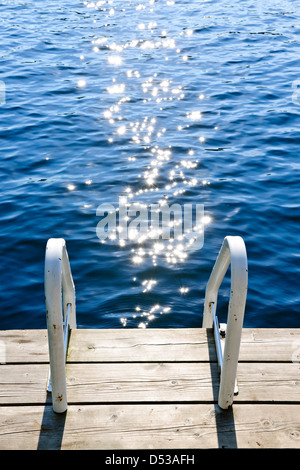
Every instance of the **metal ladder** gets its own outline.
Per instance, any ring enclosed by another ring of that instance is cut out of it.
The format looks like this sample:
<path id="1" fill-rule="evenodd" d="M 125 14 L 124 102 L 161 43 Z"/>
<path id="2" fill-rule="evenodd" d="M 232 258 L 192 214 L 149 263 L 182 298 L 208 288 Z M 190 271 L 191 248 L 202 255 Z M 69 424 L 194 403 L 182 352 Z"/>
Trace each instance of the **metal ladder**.
<path id="1" fill-rule="evenodd" d="M 238 236 L 227 236 L 224 240 L 206 287 L 202 328 L 213 328 L 220 375 L 220 384 L 218 400 L 218 405 L 223 409 L 227 409 L 232 405 L 234 396 L 238 391 L 236 380 L 236 375 L 247 292 L 248 278 L 247 257 L 245 245 L 243 239 Z M 57 413 L 64 413 L 67 409 L 67 393 L 65 368 L 69 333 L 70 329 L 76 328 L 76 307 L 75 288 L 72 276 L 65 239 L 48 239 L 45 257 L 45 292 L 50 366 L 48 386 L 48 391 L 52 393 L 52 402 L 53 410 Z M 223 324 L 219 325 L 216 313 L 218 292 L 221 284 L 230 264 L 231 264 L 231 292 L 228 310 L 227 325 Z"/>
<path id="2" fill-rule="evenodd" d="M 52 400 L 53 410 L 58 413 L 66 412 L 67 406 L 66 377 L 65 367 L 69 330 L 76 328 L 76 309 L 75 288 L 72 276 L 65 239 L 48 239 L 46 248 L 45 261 L 45 293 L 48 337 L 50 368 L 48 386 L 47 390 L 52 392 Z"/>
<path id="3" fill-rule="evenodd" d="M 202 328 L 213 328 L 220 375 L 220 384 L 218 400 L 218 405 L 223 409 L 227 409 L 232 405 L 234 394 L 238 393 L 236 378 L 237 369 L 240 345 L 246 301 L 248 284 L 248 269 L 246 248 L 243 239 L 238 236 L 227 236 L 224 240 L 217 258 L 206 288 Z M 216 313 L 217 309 L 217 300 L 219 288 L 222 282 L 230 264 L 231 264 L 231 283 L 229 304 L 228 308 L 227 325 L 223 324 L 219 325 Z"/>

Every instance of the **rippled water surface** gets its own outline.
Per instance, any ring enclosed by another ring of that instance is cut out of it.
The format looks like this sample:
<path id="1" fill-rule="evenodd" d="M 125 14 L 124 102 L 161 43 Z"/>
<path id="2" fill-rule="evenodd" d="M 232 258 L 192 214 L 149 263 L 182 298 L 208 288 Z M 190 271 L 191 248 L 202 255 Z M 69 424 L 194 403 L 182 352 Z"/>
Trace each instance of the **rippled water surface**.
<path id="1" fill-rule="evenodd" d="M 1 259 L 0 328 L 44 328 L 46 324 L 44 297 L 44 256 L 47 239 L 60 236 L 66 240 L 77 294 L 77 321 L 80 328 L 155 327 L 201 327 L 205 286 L 224 237 L 228 235 L 241 235 L 246 243 L 249 267 L 249 287 L 244 326 L 249 327 L 299 327 L 299 168 L 300 55 L 299 40 L 299 3 L 287 0 L 205 1 L 194 0 L 106 1 L 93 2 L 7 0 L 0 3 L 1 46 L 0 90 L 1 178 L 0 215 Z M 204 245 L 196 250 L 188 249 L 184 239 L 155 240 L 132 231 L 125 241 L 117 231 L 102 243 L 96 231 L 100 218 L 97 208 L 104 203 L 118 207 L 121 196 L 131 208 L 160 204 L 203 204 Z M 225 321 L 229 282 L 227 277 L 221 287 L 218 308 L 219 317 Z"/>

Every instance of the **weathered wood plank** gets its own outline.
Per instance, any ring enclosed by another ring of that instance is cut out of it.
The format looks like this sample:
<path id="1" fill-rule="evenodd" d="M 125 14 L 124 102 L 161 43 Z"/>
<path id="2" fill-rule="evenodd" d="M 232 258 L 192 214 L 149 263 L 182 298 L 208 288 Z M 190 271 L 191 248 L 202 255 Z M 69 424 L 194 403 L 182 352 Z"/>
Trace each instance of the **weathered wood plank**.
<path id="1" fill-rule="evenodd" d="M 99 364 L 92 363 L 88 364 L 67 364 L 67 394 L 69 403 L 141 402 L 186 402 L 190 401 L 207 402 L 217 402 L 219 386 L 219 375 L 216 363 L 105 363 Z M 239 363 L 237 376 L 239 388 L 239 394 L 234 398 L 234 403 L 243 402 L 300 402 L 299 364 L 289 363 L 278 364 L 274 363 Z M 50 397 L 46 393 L 46 389 L 49 367 L 45 364 L 0 365 L 0 404 L 29 404 L 50 402 Z"/>
<path id="2" fill-rule="evenodd" d="M 242 331 L 239 359 L 241 361 L 247 361 L 266 362 L 270 361 L 279 362 L 300 362 L 300 328 L 244 328 Z"/>
<path id="3" fill-rule="evenodd" d="M 48 342 L 47 330 L 35 329 L 29 330 L 4 330 L 0 331 L 1 353 L 1 362 L 10 363 L 30 363 L 35 362 L 46 363 L 49 361 Z"/>
<path id="4" fill-rule="evenodd" d="M 15 365 L 7 364 L 5 365 L 0 365 L 0 405 L 5 404 L 30 404 L 41 403 L 39 404 L 51 403 L 51 395 L 47 394 L 47 388 L 49 369 L 49 364 L 27 364 Z"/>
<path id="5" fill-rule="evenodd" d="M 82 401 L 107 402 L 112 401 L 136 402 L 200 401 L 213 401 L 217 393 L 219 385 L 219 377 L 217 364 L 199 363 L 140 363 L 114 364 L 87 364 L 83 366 L 79 364 L 68 364 L 67 369 L 67 386 L 68 396 L 74 403 Z"/>
<path id="6" fill-rule="evenodd" d="M 300 448 L 300 405 L 243 405 L 235 404 L 231 411 L 221 411 L 217 405 L 206 404 L 166 405 L 108 405 L 71 405 L 63 416 L 53 413 L 51 406 L 0 407 L 0 450 L 45 449 L 49 450 L 56 449 L 167 449 L 244 448 Z"/>
<path id="7" fill-rule="evenodd" d="M 110 330 L 73 330 L 71 334 L 68 357 L 68 362 L 135 361 L 217 361 L 212 330 L 199 328 L 192 329 L 148 329 L 142 330 L 138 329 Z M 297 354 L 300 362 L 300 329 L 243 329 L 239 361 L 262 361 L 291 362 L 297 359 Z"/>
<path id="8" fill-rule="evenodd" d="M 109 361 L 154 361 L 158 360 L 171 361 L 216 361 L 216 357 L 212 331 L 201 328 L 197 329 L 179 329 L 117 330 L 89 330 L 83 335 L 81 330 L 74 330 L 71 335 L 69 348 L 68 361 L 72 362 Z M 300 329 L 282 329 L 278 330 L 268 329 L 243 329 L 240 353 L 240 361 L 292 361 L 295 357 L 295 353 L 300 347 Z"/>
<path id="9" fill-rule="evenodd" d="M 123 362 L 140 361 L 148 362 L 153 361 L 192 361 L 196 360 L 203 361 L 216 361 L 216 355 L 212 331 L 202 329 L 143 329 L 105 330 L 87 330 L 84 335 L 78 330 L 73 330 L 70 337 L 67 360 L 70 362 L 100 362 L 119 361 Z"/>
<path id="10" fill-rule="evenodd" d="M 68 359 L 71 362 L 88 362 L 169 361 L 216 361 L 216 357 L 212 331 L 200 328 L 184 329 L 99 329 L 92 330 L 86 329 L 72 330 L 70 339 Z M 239 361 L 270 361 L 285 362 L 300 361 L 300 329 L 257 329 L 247 328 L 243 330 Z M 47 363 L 49 359 L 48 351 L 47 330 L 4 330 L 0 332 L 1 350 L 1 362 L 12 363 Z"/>
<path id="11" fill-rule="evenodd" d="M 67 370 L 68 397 L 73 402 L 129 401 L 168 402 L 184 401 L 217 402 L 219 386 L 219 376 L 217 364 L 199 363 L 131 363 L 127 364 L 84 364 L 68 364 Z M 263 364 L 247 363 L 239 364 L 237 377 L 239 389 L 239 393 L 235 398 L 235 403 L 249 401 L 300 402 L 300 383 L 299 364 L 281 364 L 267 363 Z"/>
<path id="12" fill-rule="evenodd" d="M 262 402 L 267 401 L 276 403 L 285 402 L 300 402 L 300 363 L 238 363 L 237 379 L 239 390 L 239 394 L 233 398 L 235 403 L 245 401 L 254 403 L 258 401 Z"/>
<path id="13" fill-rule="evenodd" d="M 216 360 L 213 338 L 211 331 L 203 329 L 158 329 L 154 330 L 126 329 L 78 329 L 71 332 L 68 351 L 68 361 L 75 362 L 109 362 L 114 361 L 126 362 L 130 360 L 148 362 L 153 360 L 178 361 L 200 360 L 205 361 Z M 44 363 L 49 361 L 47 330 L 6 330 L 0 332 L 0 341 L 5 351 L 5 363 L 28 363 L 37 362 Z"/>
<path id="14" fill-rule="evenodd" d="M 175 401 L 213 401 L 218 385 L 218 373 L 216 364 L 212 364 L 212 371 L 209 363 L 141 363 L 123 364 L 114 363 L 110 364 L 67 364 L 67 395 L 69 403 L 126 402 L 140 401 L 144 402 Z M 49 369 L 47 365 L 39 364 L 29 365 L 1 365 L 0 370 L 0 404 L 27 404 L 51 402 L 51 397 L 47 396 L 46 389 Z"/>

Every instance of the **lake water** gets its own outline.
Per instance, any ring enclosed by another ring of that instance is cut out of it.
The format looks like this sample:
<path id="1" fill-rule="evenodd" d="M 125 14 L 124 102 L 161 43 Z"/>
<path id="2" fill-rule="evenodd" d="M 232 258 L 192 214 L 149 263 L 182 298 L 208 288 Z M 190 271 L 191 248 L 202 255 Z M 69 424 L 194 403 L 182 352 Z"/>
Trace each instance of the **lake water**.
<path id="1" fill-rule="evenodd" d="M 0 4 L 1 46 L 0 90 L 1 178 L 0 215 L 1 256 L 0 329 L 45 328 L 44 258 L 47 239 L 57 237 L 66 239 L 77 296 L 77 321 L 80 328 L 201 327 L 205 287 L 224 237 L 228 235 L 242 235 L 247 248 L 249 268 L 249 286 L 244 327 L 299 327 L 299 240 L 300 202 L 299 171 L 300 51 L 299 42 L 300 8 L 298 2 L 285 0 L 153 1 L 107 1 L 91 2 L 6 0 Z M 96 208 L 105 203 L 117 207 L 124 196 L 130 206 L 157 204 L 198 204 L 204 206 L 204 244 L 194 250 L 188 249 L 183 239 L 163 240 L 139 239 L 134 231 L 128 239 L 122 240 L 118 231 L 101 242 L 96 230 L 101 218 Z M 218 313 L 220 320 L 226 321 L 229 280 L 227 276 L 219 292 Z"/>

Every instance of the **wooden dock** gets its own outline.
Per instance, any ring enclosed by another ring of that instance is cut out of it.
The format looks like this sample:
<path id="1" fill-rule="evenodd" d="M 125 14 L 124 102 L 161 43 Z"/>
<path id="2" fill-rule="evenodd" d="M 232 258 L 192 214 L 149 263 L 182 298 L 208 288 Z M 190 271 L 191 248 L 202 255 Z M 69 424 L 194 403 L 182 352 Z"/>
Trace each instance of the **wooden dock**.
<path id="1" fill-rule="evenodd" d="M 243 329 L 237 376 L 239 391 L 230 410 L 221 410 L 218 406 L 219 373 L 212 330 L 203 328 L 195 329 L 123 329 L 71 330 L 66 367 L 68 411 L 61 415 L 53 412 L 50 394 L 46 391 L 49 369 L 47 330 L 8 330 L 0 332 L 1 359 L 0 372 L 0 450 L 43 449 L 183 449 L 240 448 L 300 448 L 300 329 Z"/>

